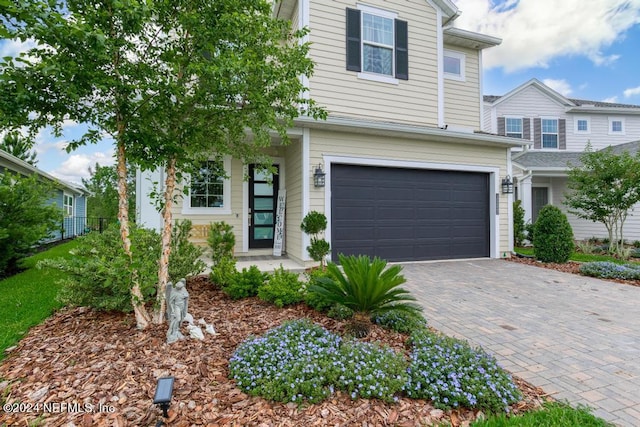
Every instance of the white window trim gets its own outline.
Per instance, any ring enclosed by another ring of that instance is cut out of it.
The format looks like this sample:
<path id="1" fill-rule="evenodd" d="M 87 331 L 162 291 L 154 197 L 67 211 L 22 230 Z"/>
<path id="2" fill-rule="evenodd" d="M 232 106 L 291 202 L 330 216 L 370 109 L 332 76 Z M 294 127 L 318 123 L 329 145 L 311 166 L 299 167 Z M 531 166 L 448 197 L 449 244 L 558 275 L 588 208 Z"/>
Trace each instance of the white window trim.
<path id="1" fill-rule="evenodd" d="M 608 120 L 608 134 L 611 135 L 626 135 L 625 117 L 609 117 Z M 621 122 L 622 127 L 622 131 L 615 131 L 615 133 L 612 129 L 613 123 L 614 121 L 618 121 Z"/>
<path id="2" fill-rule="evenodd" d="M 555 117 L 541 117 L 540 128 L 540 148 L 543 150 L 559 150 L 560 144 L 560 123 L 559 118 Z M 552 120 L 556 122 L 556 129 L 557 129 L 555 133 L 544 132 L 543 123 L 541 123 L 545 120 Z M 555 134 L 557 136 L 556 143 L 556 147 L 544 147 L 544 134 L 551 135 Z"/>
<path id="3" fill-rule="evenodd" d="M 223 160 L 223 167 L 227 178 L 223 180 L 223 207 L 191 207 L 191 199 L 190 194 L 183 197 L 183 201 L 182 214 L 195 215 L 229 215 L 232 213 L 231 204 L 231 159 L 229 156 L 225 156 Z M 191 182 L 191 178 L 190 174 L 185 174 L 184 181 L 187 185 Z M 212 158 L 208 160 L 216 160 Z"/>
<path id="4" fill-rule="evenodd" d="M 576 116 L 574 119 L 574 132 L 577 134 L 590 134 L 591 132 L 591 126 L 590 117 L 586 116 Z M 579 130 L 578 127 L 578 121 L 581 121 L 579 120 L 583 120 L 587 122 L 587 130 Z"/>
<path id="5" fill-rule="evenodd" d="M 524 140 L 524 118 L 521 116 L 505 116 L 505 136 L 509 136 L 507 134 L 509 133 L 507 127 L 507 120 L 512 119 L 520 120 L 521 126 L 520 138 Z M 510 132 L 513 133 L 515 132 Z"/>
<path id="6" fill-rule="evenodd" d="M 394 43 L 392 47 L 393 51 L 392 66 L 392 75 L 387 75 L 363 71 L 357 73 L 357 78 L 360 79 L 373 81 L 397 85 L 399 84 L 399 80 L 395 76 L 395 59 L 396 55 L 395 46 L 395 33 L 394 35 Z M 393 20 L 394 22 L 394 31 L 395 29 L 395 20 L 398 16 L 398 13 L 358 3 L 356 7 L 363 13 L 374 15 Z M 362 18 L 360 31 L 361 37 L 360 44 L 361 42 L 361 64 L 364 69 L 364 41 L 362 25 L 364 20 Z"/>
<path id="7" fill-rule="evenodd" d="M 63 214 L 65 218 L 72 217 L 74 216 L 75 204 L 75 198 L 73 195 L 66 192 L 63 192 L 62 204 Z M 66 198 L 70 198 L 72 204 L 70 205 L 66 204 Z M 67 214 L 67 208 L 69 207 L 71 208 L 71 212 L 68 216 Z"/>
<path id="8" fill-rule="evenodd" d="M 462 81 L 466 81 L 465 65 L 466 61 L 466 56 L 464 53 L 445 49 L 443 52 L 443 74 L 445 78 L 453 80 Z M 458 59 L 460 62 L 460 74 L 449 73 L 444 71 L 444 57 L 449 57 Z"/>

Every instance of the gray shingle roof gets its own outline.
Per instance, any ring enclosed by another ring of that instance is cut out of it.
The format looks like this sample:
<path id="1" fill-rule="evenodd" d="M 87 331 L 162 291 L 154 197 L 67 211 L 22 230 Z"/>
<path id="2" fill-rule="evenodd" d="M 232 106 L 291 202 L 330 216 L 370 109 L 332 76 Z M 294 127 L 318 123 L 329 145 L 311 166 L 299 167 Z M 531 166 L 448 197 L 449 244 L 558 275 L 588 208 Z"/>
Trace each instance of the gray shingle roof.
<path id="1" fill-rule="evenodd" d="M 548 168 L 567 168 L 569 164 L 576 166 L 580 164 L 579 159 L 582 152 L 545 151 L 527 151 L 525 152 L 514 153 L 512 156 L 512 160 L 527 169 Z"/>
<path id="2" fill-rule="evenodd" d="M 626 104 L 605 102 L 589 100 L 578 99 L 572 98 L 566 98 L 577 106 L 584 106 L 591 105 L 595 107 L 606 108 L 625 108 L 640 109 L 640 105 Z M 493 103 L 502 98 L 502 96 L 494 95 L 484 95 L 483 98 L 484 102 Z"/>

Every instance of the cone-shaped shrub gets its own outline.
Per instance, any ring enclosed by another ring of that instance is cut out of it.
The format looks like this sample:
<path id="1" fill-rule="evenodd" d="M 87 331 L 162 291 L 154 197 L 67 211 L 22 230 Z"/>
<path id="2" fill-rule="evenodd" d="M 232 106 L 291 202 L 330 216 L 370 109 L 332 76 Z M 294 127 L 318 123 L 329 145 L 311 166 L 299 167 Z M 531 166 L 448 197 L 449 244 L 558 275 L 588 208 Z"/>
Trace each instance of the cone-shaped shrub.
<path id="1" fill-rule="evenodd" d="M 573 237 L 573 232 L 565 214 L 558 208 L 551 205 L 546 205 L 540 212 L 534 226 L 534 232 L 533 241 L 535 258 L 543 262 L 548 262 L 563 263 L 567 262 L 575 248 Z"/>

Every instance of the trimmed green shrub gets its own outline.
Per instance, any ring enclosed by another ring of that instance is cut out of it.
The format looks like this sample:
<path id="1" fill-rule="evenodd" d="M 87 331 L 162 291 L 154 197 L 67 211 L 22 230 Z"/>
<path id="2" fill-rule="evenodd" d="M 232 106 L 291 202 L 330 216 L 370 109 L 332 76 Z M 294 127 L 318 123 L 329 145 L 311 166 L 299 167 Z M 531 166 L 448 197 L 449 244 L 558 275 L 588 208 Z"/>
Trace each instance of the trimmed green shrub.
<path id="1" fill-rule="evenodd" d="M 339 303 L 334 303 L 327 312 L 327 316 L 334 319 L 339 320 L 351 319 L 354 315 L 354 311 L 351 309 Z"/>
<path id="2" fill-rule="evenodd" d="M 212 266 L 211 272 L 209 277 L 211 282 L 220 287 L 224 287 L 230 285 L 234 281 L 236 276 L 238 272 L 236 268 L 236 262 L 235 258 L 229 257 L 224 257 L 219 260 L 216 264 Z"/>
<path id="3" fill-rule="evenodd" d="M 513 202 L 513 230 L 514 246 L 519 247 L 523 246 L 524 242 L 526 238 L 525 227 L 525 211 L 522 205 L 522 200 L 517 200 Z"/>
<path id="4" fill-rule="evenodd" d="M 233 232 L 233 227 L 223 221 L 210 223 L 207 241 L 208 245 L 212 252 L 211 256 L 214 267 L 222 260 L 226 258 L 232 258 L 235 244 L 235 236 Z"/>
<path id="5" fill-rule="evenodd" d="M 415 312 L 409 312 L 392 310 L 379 314 L 375 315 L 371 318 L 373 322 L 387 329 L 402 333 L 410 333 L 424 329 L 427 325 L 427 322 L 421 313 Z"/>
<path id="6" fill-rule="evenodd" d="M 558 208 L 552 205 L 546 205 L 540 212 L 534 226 L 534 238 L 533 242 L 535 258 L 543 262 L 564 263 L 568 261 L 575 248 L 572 229 L 565 214 Z"/>
<path id="7" fill-rule="evenodd" d="M 320 262 L 320 266 L 324 266 L 324 259 L 330 250 L 330 245 L 327 241 L 320 237 L 320 234 L 323 233 L 327 226 L 327 219 L 324 214 L 316 211 L 310 211 L 304 218 L 301 224 L 302 231 L 311 236 L 310 245 L 306 248 L 313 260 Z"/>
<path id="8" fill-rule="evenodd" d="M 172 230 L 171 245 L 171 250 L 168 269 L 169 271 L 169 279 L 174 283 L 183 278 L 188 278 L 204 271 L 206 264 L 200 259 L 203 253 L 203 250 L 189 241 L 189 237 L 192 227 L 192 222 L 189 220 L 176 221 Z"/>
<path id="9" fill-rule="evenodd" d="M 101 233 L 93 232 L 78 238 L 78 247 L 73 251 L 74 257 L 70 259 L 45 260 L 38 264 L 38 268 L 51 267 L 68 273 L 68 278 L 61 282 L 62 288 L 57 298 L 64 304 L 80 306 L 88 306 L 100 310 L 132 311 L 130 288 L 133 282 L 133 269 L 129 257 L 124 253 L 118 224 L 114 224 Z M 145 303 L 151 302 L 156 293 L 156 287 L 158 279 L 158 261 L 161 251 L 161 237 L 156 231 L 140 228 L 132 224 L 130 228 L 131 247 L 136 275 Z M 197 274 L 205 267 L 199 259 L 200 251 L 186 240 L 190 229 L 190 222 L 175 225 L 172 234 L 172 250 L 169 269 L 170 279 L 174 281 Z"/>
<path id="10" fill-rule="evenodd" d="M 257 295 L 259 289 L 264 283 L 268 276 L 268 274 L 260 271 L 257 266 L 253 265 L 248 268 L 250 269 L 245 268 L 234 276 L 230 283 L 222 287 L 223 292 L 233 299 L 238 299 L 245 298 Z"/>
<path id="11" fill-rule="evenodd" d="M 286 305 L 295 304 L 303 300 L 302 289 L 302 283 L 300 282 L 297 274 L 286 270 L 281 264 L 280 268 L 274 270 L 274 273 L 270 275 L 268 279 L 258 290 L 258 297 L 264 301 L 272 303 L 281 308 Z"/>
<path id="12" fill-rule="evenodd" d="M 556 427 L 614 427 L 614 425 L 592 414 L 591 409 L 582 405 L 578 405 L 575 409 L 566 403 L 560 402 L 550 402 L 544 404 L 541 409 L 535 410 L 519 415 L 495 414 L 483 420 L 479 420 L 471 423 L 471 427 L 539 427 L 543 426 Z"/>
<path id="13" fill-rule="evenodd" d="M 508 406 L 520 400 L 520 393 L 509 374 L 497 365 L 496 360 L 481 349 L 474 349 L 468 343 L 449 337 L 437 335 L 427 330 L 423 330 L 412 334 L 410 341 L 413 347 L 410 357 L 409 378 L 405 390 L 409 397 L 429 399 L 437 408 L 446 409 L 462 407 L 482 409 L 492 411 L 508 411 Z"/>
<path id="14" fill-rule="evenodd" d="M 322 268 L 314 268 L 304 273 L 307 277 L 307 283 L 303 285 L 304 302 L 310 307 L 320 312 L 324 312 L 330 309 L 334 303 L 318 293 L 309 291 L 308 289 L 310 285 L 315 284 L 320 277 L 327 277 L 331 274 L 326 269 Z"/>

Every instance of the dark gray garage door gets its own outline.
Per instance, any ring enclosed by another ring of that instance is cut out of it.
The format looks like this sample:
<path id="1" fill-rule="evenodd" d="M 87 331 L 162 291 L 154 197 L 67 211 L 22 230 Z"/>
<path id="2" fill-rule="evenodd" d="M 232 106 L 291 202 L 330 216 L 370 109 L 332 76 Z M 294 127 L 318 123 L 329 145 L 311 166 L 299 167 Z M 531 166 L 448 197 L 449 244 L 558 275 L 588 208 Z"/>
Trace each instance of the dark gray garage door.
<path id="1" fill-rule="evenodd" d="M 401 261 L 488 257 L 490 249 L 489 202 L 489 174 L 483 173 L 411 169 L 333 164 L 331 168 L 331 221 L 332 259 L 337 262 L 339 253 L 347 254 L 377 256 L 390 261 Z"/>

